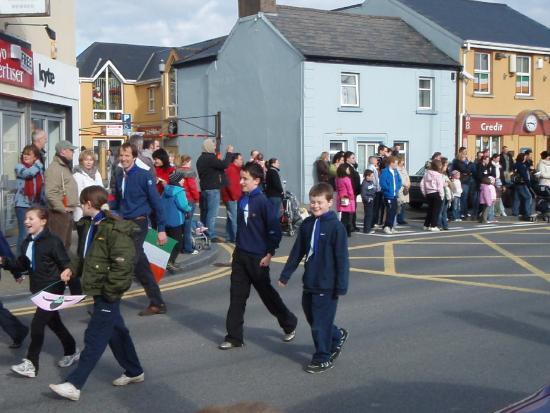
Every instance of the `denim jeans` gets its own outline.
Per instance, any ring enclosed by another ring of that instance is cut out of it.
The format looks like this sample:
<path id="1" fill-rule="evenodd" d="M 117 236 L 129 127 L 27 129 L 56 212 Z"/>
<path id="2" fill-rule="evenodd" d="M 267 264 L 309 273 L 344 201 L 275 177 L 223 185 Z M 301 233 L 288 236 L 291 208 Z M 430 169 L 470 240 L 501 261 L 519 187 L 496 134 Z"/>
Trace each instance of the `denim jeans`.
<path id="1" fill-rule="evenodd" d="M 124 374 L 129 377 L 134 377 L 143 373 L 132 339 L 120 313 L 120 299 L 112 303 L 107 301 L 101 296 L 94 296 L 94 310 L 84 336 L 84 342 L 85 346 L 80 358 L 77 368 L 65 379 L 79 389 L 82 388 L 108 345 L 111 349 L 115 358 L 124 370 Z"/>
<path id="2" fill-rule="evenodd" d="M 13 341 L 17 341 L 22 339 L 28 332 L 28 328 L 20 322 L 20 320 L 13 315 L 9 310 L 4 307 L 0 300 L 0 326 L 10 337 Z"/>
<path id="3" fill-rule="evenodd" d="M 236 242 L 237 226 L 237 207 L 238 201 L 229 201 L 225 203 L 226 207 L 227 217 L 226 225 L 227 241 L 230 242 Z"/>
<path id="4" fill-rule="evenodd" d="M 188 212 L 189 218 L 185 218 L 183 229 L 183 239 L 182 252 L 187 253 L 193 253 L 193 242 L 192 238 L 193 222 L 193 216 L 196 208 L 196 204 L 192 202 L 188 202 L 191 209 L 189 213 Z"/>
<path id="5" fill-rule="evenodd" d="M 216 219 L 218 214 L 220 201 L 220 189 L 213 189 L 211 190 L 203 190 L 201 193 L 201 203 L 200 207 L 201 211 L 201 220 L 208 229 L 207 233 L 210 239 L 216 236 L 215 227 Z"/>
<path id="6" fill-rule="evenodd" d="M 462 186 L 463 191 L 460 198 L 460 202 L 461 212 L 460 210 L 461 215 L 466 217 L 468 212 L 468 205 L 469 199 L 470 185 L 466 183 L 463 183 Z"/>
<path id="7" fill-rule="evenodd" d="M 22 255 L 20 248 L 23 241 L 27 234 L 26 228 L 24 224 L 25 214 L 28 209 L 27 207 L 15 207 L 16 216 L 18 223 L 18 236 L 16 250 L 16 256 Z"/>
<path id="8" fill-rule="evenodd" d="M 495 219 L 495 204 L 493 203 L 492 205 L 488 206 L 488 210 L 487 217 L 488 221 L 494 221 Z"/>
<path id="9" fill-rule="evenodd" d="M 384 198 L 384 203 L 386 214 L 386 218 L 384 223 L 384 227 L 389 227 L 390 229 L 393 228 L 397 211 L 397 200 L 394 198 Z"/>
<path id="10" fill-rule="evenodd" d="M 438 226 L 441 228 L 448 228 L 448 214 L 447 216 L 448 211 L 449 201 L 445 198 L 442 202 L 439 215 L 439 219 Z"/>
<path id="11" fill-rule="evenodd" d="M 512 215 L 519 215 L 520 209 L 520 201 L 523 206 L 523 211 L 525 216 L 530 216 L 531 212 L 531 206 L 532 198 L 528 188 L 525 184 L 514 185 L 515 192 L 514 190 L 514 197 L 512 209 Z"/>
<path id="12" fill-rule="evenodd" d="M 402 203 L 402 204 L 398 206 L 399 211 L 396 218 L 397 222 L 397 224 L 403 224 L 405 221 L 405 210 L 406 204 Z"/>
<path id="13" fill-rule="evenodd" d="M 461 211 L 461 197 L 453 197 L 452 204 L 452 214 L 453 220 L 455 220 L 460 219 Z"/>
<path id="14" fill-rule="evenodd" d="M 269 197 L 268 199 L 273 206 L 277 214 L 277 217 L 280 218 L 282 214 L 281 208 L 282 200 L 280 197 Z"/>

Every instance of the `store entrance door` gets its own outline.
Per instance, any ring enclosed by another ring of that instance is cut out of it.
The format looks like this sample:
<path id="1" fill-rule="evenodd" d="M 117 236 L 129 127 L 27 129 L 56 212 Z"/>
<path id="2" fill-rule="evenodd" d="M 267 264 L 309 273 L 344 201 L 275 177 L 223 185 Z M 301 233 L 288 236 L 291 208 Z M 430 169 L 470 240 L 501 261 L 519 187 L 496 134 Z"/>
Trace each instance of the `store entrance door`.
<path id="1" fill-rule="evenodd" d="M 15 200 L 16 186 L 15 165 L 19 162 L 19 158 L 21 150 L 21 145 L 23 125 L 23 118 L 22 114 L 9 112 L 0 112 L 0 216 L 0 227 L 6 236 L 15 236 L 17 232 L 17 222 L 15 212 Z"/>

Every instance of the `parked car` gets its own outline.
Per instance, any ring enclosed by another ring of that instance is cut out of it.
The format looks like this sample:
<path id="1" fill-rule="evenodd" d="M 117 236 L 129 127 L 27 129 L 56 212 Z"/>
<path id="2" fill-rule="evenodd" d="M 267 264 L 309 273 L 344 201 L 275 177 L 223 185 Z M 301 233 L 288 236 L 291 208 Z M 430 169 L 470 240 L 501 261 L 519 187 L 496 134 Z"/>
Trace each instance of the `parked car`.
<path id="1" fill-rule="evenodd" d="M 424 175 L 425 171 L 425 167 L 422 167 L 416 174 L 410 175 L 410 180 L 411 184 L 409 192 L 410 199 L 409 203 L 409 207 L 417 209 L 422 207 L 423 203 L 425 203 L 425 199 L 421 191 L 420 187 L 420 183 Z"/>

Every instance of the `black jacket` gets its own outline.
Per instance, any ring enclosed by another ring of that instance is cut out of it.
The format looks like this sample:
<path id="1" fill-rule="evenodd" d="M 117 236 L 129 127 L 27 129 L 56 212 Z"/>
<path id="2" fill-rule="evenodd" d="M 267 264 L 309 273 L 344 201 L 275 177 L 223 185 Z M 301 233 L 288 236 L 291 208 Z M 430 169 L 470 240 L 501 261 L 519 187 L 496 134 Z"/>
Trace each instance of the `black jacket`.
<path id="1" fill-rule="evenodd" d="M 265 191 L 265 195 L 268 197 L 281 197 L 282 199 L 283 193 L 283 189 L 278 168 L 272 167 L 267 170 L 266 174 Z"/>
<path id="2" fill-rule="evenodd" d="M 361 194 L 361 178 L 359 173 L 355 168 L 354 166 L 351 166 L 351 170 L 352 172 L 350 178 L 351 178 L 353 190 L 356 197 Z"/>
<path id="3" fill-rule="evenodd" d="M 491 176 L 496 178 L 496 171 L 494 166 L 490 163 L 487 165 L 483 165 L 482 163 L 478 163 L 477 165 L 476 174 L 476 181 L 479 186 L 482 182 L 483 177 Z"/>
<path id="4" fill-rule="evenodd" d="M 224 161 L 219 160 L 214 153 L 203 152 L 197 160 L 196 165 L 197 172 L 200 180 L 200 185 L 201 191 L 205 190 L 220 189 L 225 185 L 227 181 L 224 170 L 228 167 L 231 162 L 231 158 L 229 153 L 227 153 Z"/>
<path id="5" fill-rule="evenodd" d="M 470 184 L 472 177 L 471 169 L 469 167 L 469 163 L 462 161 L 458 159 L 454 159 L 456 160 L 453 160 L 452 169 L 454 170 L 458 170 L 460 173 L 460 180 L 462 184 Z"/>
<path id="6" fill-rule="evenodd" d="M 500 158 L 500 164 L 505 172 L 512 172 L 515 163 L 513 158 L 511 154 L 510 153 L 504 154 L 501 153 Z"/>
<path id="7" fill-rule="evenodd" d="M 35 269 L 31 268 L 30 261 L 25 254 L 18 257 L 14 260 L 8 258 L 2 267 L 14 273 L 23 273 L 28 272 L 30 276 L 30 292 L 34 294 L 44 289 L 53 283 L 60 280 L 60 273 L 67 268 L 70 268 L 70 259 L 61 240 L 47 229 L 44 229 L 34 241 L 34 257 Z M 46 291 L 55 294 L 63 294 L 65 284 L 60 282 L 46 289 Z M 31 238 L 30 234 L 24 240 L 21 246 L 21 251 L 26 252 Z"/>

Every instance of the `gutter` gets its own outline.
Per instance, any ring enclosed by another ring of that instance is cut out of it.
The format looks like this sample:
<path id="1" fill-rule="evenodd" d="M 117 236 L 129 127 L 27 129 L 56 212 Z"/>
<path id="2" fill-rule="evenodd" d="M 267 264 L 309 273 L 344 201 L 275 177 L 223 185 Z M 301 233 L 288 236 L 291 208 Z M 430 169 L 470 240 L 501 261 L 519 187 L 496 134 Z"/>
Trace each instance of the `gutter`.
<path id="1" fill-rule="evenodd" d="M 473 40 L 466 40 L 463 45 L 463 47 L 468 49 L 473 48 L 481 48 L 493 50 L 507 51 L 512 52 L 525 53 L 546 55 L 550 55 L 550 48 L 541 47 L 525 46 L 520 45 L 490 42 Z"/>

